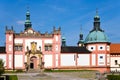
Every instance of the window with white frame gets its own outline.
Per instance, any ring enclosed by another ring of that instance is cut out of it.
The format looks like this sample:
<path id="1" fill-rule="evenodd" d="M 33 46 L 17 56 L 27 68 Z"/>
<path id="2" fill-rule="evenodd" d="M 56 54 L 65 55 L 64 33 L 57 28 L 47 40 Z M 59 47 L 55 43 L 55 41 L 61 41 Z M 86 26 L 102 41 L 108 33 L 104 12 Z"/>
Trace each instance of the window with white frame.
<path id="1" fill-rule="evenodd" d="M 45 47 L 45 51 L 52 51 L 52 44 L 46 44 Z"/>
<path id="2" fill-rule="evenodd" d="M 12 51 L 12 45 L 9 45 L 9 51 Z"/>
<path id="3" fill-rule="evenodd" d="M 95 48 L 91 47 L 92 50 Z"/>
<path id="4" fill-rule="evenodd" d="M 100 59 L 103 59 L 103 56 L 100 56 Z"/>
<path id="5" fill-rule="evenodd" d="M 58 45 L 56 45 L 55 49 L 56 47 L 56 51 L 58 51 Z"/>
<path id="6" fill-rule="evenodd" d="M 115 60 L 115 65 L 118 65 L 118 60 Z"/>
<path id="7" fill-rule="evenodd" d="M 14 49 L 16 51 L 22 51 L 23 49 L 23 48 L 22 44 L 15 44 Z"/>
<path id="8" fill-rule="evenodd" d="M 88 50 L 93 51 L 96 49 L 95 46 L 88 46 Z"/>
<path id="9" fill-rule="evenodd" d="M 9 41 L 12 41 L 12 36 L 10 34 L 9 39 Z"/>
<path id="10" fill-rule="evenodd" d="M 56 41 L 58 41 L 58 36 L 56 36 Z"/>
<path id="11" fill-rule="evenodd" d="M 107 51 L 111 50 L 110 49 L 110 46 L 107 46 Z"/>
<path id="12" fill-rule="evenodd" d="M 102 54 L 98 54 L 98 65 L 105 65 L 106 59 L 105 54 L 101 53 Z"/>
<path id="13" fill-rule="evenodd" d="M 105 46 L 104 45 L 100 45 L 99 47 L 98 45 L 98 50 L 105 50 Z"/>

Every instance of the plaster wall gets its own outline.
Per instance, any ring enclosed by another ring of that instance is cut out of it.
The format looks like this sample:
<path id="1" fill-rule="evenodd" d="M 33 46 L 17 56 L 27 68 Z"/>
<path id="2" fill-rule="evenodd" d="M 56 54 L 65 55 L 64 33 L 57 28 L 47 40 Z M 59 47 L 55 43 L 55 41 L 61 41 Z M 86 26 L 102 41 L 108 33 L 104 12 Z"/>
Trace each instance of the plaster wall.
<path id="1" fill-rule="evenodd" d="M 83 66 L 90 66 L 90 54 L 79 54 L 78 57 L 78 65 Z"/>
<path id="2" fill-rule="evenodd" d="M 15 55 L 15 67 L 23 67 L 23 55 Z"/>
<path id="3" fill-rule="evenodd" d="M 61 66 L 75 66 L 75 56 L 74 55 L 76 54 L 61 54 Z"/>
<path id="4" fill-rule="evenodd" d="M 52 63 L 53 58 L 52 60 L 52 55 L 50 54 L 45 54 L 44 57 L 44 62 L 45 62 L 44 66 L 45 68 L 52 67 L 53 61 Z"/>

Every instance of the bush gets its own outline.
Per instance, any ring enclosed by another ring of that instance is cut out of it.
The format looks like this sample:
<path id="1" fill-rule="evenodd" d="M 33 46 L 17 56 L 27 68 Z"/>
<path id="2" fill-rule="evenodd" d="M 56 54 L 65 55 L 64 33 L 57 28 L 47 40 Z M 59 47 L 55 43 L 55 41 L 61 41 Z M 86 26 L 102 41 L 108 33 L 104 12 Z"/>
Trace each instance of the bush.
<path id="1" fill-rule="evenodd" d="M 4 68 L 4 63 L 2 59 L 0 59 L 0 76 L 4 73 L 5 69 Z"/>
<path id="2" fill-rule="evenodd" d="M 4 77 L 0 77 L 0 80 L 4 80 Z"/>
<path id="3" fill-rule="evenodd" d="M 9 76 L 7 75 L 2 75 L 1 77 L 0 75 L 0 80 L 9 80 Z"/>
<path id="4" fill-rule="evenodd" d="M 17 76 L 15 75 L 10 75 L 9 78 L 9 80 L 18 80 Z"/>
<path id="5" fill-rule="evenodd" d="M 108 80 L 120 80 L 120 75 L 109 75 L 107 76 Z"/>
<path id="6" fill-rule="evenodd" d="M 18 69 L 18 70 L 15 71 L 17 72 L 23 72 L 23 70 L 22 69 Z"/>
<path id="7" fill-rule="evenodd" d="M 52 70 L 50 69 L 45 69 L 44 72 L 52 72 Z"/>

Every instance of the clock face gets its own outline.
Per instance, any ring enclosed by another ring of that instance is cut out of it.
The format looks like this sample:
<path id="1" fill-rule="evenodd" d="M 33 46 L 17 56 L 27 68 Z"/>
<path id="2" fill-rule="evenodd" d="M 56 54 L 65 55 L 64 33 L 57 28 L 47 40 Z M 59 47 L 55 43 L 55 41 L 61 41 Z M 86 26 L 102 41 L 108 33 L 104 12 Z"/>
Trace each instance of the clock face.
<path id="1" fill-rule="evenodd" d="M 33 33 L 33 30 L 28 30 L 28 33 Z"/>

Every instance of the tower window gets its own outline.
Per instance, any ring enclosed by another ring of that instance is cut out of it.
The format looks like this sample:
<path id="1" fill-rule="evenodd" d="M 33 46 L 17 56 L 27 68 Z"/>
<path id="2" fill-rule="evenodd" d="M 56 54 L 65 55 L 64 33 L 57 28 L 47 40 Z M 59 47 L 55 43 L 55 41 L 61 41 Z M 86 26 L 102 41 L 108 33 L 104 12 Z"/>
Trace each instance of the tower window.
<path id="1" fill-rule="evenodd" d="M 115 60 L 115 65 L 118 65 L 118 60 Z"/>
<path id="2" fill-rule="evenodd" d="M 101 50 L 106 50 L 105 45 L 98 45 L 98 50 L 103 51 Z"/>
<path id="3" fill-rule="evenodd" d="M 103 59 L 103 56 L 100 56 L 100 59 Z"/>
<path id="4" fill-rule="evenodd" d="M 93 47 L 90 48 L 93 50 Z"/>
<path id="5" fill-rule="evenodd" d="M 107 51 L 111 50 L 110 49 L 109 45 L 108 47 L 107 45 Z"/>
<path id="6" fill-rule="evenodd" d="M 103 47 L 100 47 L 100 49 L 103 49 Z"/>
<path id="7" fill-rule="evenodd" d="M 10 34 L 9 39 L 9 41 L 12 41 L 12 36 Z"/>
<path id="8" fill-rule="evenodd" d="M 90 51 L 94 51 L 96 48 L 96 46 L 92 45 L 90 46 L 88 46 L 88 48 Z"/>

